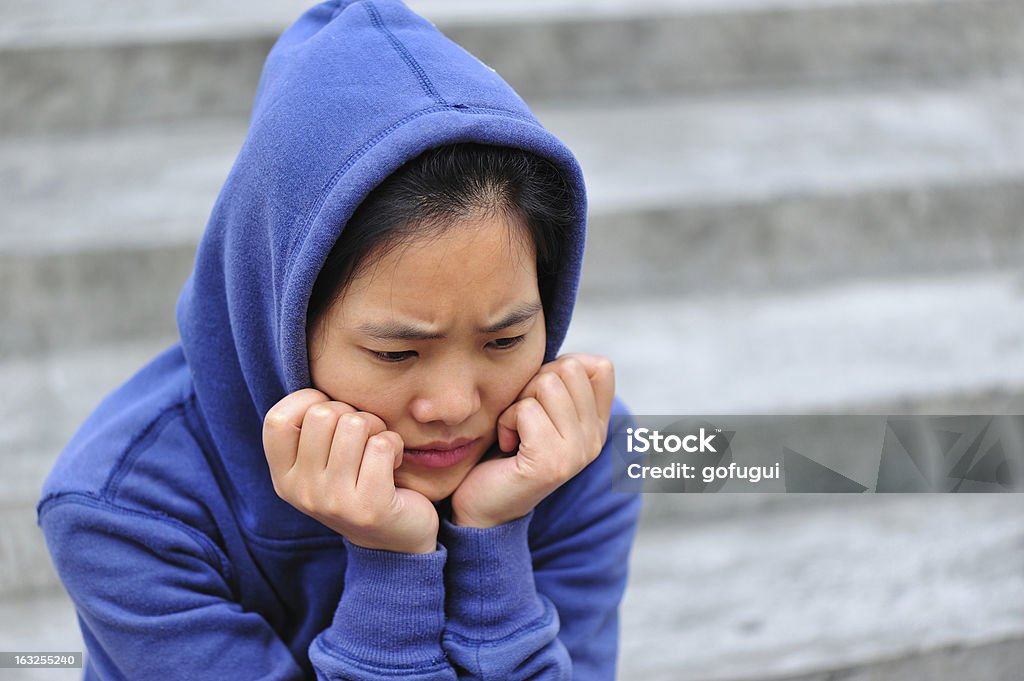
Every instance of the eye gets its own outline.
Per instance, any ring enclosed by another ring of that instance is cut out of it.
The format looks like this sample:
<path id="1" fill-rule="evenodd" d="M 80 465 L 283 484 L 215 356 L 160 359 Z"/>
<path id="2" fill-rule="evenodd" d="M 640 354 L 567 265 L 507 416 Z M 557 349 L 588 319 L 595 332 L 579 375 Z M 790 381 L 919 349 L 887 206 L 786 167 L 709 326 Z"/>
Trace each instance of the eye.
<path id="1" fill-rule="evenodd" d="M 401 362 L 416 355 L 415 351 L 374 351 L 370 350 L 371 354 L 375 356 L 378 360 L 389 363 L 396 363 Z"/>
<path id="2" fill-rule="evenodd" d="M 509 349 L 521 343 L 525 340 L 525 335 L 521 335 L 521 336 L 497 339 L 491 342 L 495 348 L 500 350 Z"/>

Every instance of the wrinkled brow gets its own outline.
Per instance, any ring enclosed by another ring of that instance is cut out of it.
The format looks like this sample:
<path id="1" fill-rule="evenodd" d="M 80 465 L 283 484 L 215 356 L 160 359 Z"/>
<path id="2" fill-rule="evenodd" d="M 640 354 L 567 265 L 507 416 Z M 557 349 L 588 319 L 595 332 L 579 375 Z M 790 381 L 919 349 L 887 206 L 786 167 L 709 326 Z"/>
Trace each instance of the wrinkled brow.
<path id="1" fill-rule="evenodd" d="M 386 341 L 438 340 L 447 338 L 447 336 L 416 324 L 396 321 L 370 322 L 358 326 L 357 331 L 374 340 Z M 503 317 L 494 323 L 478 329 L 482 333 L 488 334 L 494 333 L 510 328 L 528 321 L 537 315 L 543 307 L 540 301 L 527 302 L 516 306 Z"/>

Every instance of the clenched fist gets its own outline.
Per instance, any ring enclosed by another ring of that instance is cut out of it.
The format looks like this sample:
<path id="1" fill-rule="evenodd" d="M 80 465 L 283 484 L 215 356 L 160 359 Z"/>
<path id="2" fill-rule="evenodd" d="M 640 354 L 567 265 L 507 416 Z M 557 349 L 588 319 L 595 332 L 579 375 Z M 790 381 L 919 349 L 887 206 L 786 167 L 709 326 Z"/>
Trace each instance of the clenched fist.
<path id="1" fill-rule="evenodd" d="M 399 434 L 387 430 L 383 421 L 373 414 L 358 411 L 350 405 L 332 400 L 322 392 L 309 388 L 289 394 L 270 409 L 264 420 L 263 443 L 276 493 L 291 505 L 347 538 L 352 543 L 365 548 L 407 553 L 427 553 L 435 551 L 439 521 L 435 508 L 425 496 L 412 490 L 395 488 L 394 471 L 402 462 L 404 444 Z"/>
<path id="2" fill-rule="evenodd" d="M 614 394 L 614 372 L 612 362 L 605 357 L 573 352 L 544 365 L 519 394 L 516 401 L 499 416 L 497 427 L 499 448 L 505 452 L 518 451 L 511 457 L 483 461 L 472 470 L 455 491 L 452 498 L 453 522 L 460 526 L 491 527 L 526 515 L 544 498 L 578 473 L 596 458 L 604 446 Z"/>

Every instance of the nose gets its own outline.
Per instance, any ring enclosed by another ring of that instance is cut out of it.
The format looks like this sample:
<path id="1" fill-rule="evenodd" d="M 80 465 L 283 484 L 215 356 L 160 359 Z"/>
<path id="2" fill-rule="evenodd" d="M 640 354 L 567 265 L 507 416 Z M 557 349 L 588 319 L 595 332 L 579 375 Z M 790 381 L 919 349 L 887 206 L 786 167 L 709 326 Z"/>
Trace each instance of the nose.
<path id="1" fill-rule="evenodd" d="M 481 406 L 480 389 L 473 372 L 464 368 L 457 370 L 442 368 L 426 380 L 424 388 L 411 404 L 412 415 L 418 422 L 425 423 L 440 421 L 449 426 L 458 426 L 479 410 Z"/>

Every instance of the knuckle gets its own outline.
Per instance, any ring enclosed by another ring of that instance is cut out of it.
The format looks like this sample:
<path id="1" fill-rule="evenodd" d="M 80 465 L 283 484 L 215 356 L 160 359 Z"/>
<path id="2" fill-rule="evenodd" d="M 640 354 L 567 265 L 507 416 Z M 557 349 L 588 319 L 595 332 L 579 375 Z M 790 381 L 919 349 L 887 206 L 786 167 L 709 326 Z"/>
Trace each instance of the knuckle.
<path id="1" fill-rule="evenodd" d="M 266 413 L 264 420 L 264 432 L 274 432 L 288 428 L 291 422 L 287 414 L 283 411 L 275 407 Z"/>
<path id="2" fill-rule="evenodd" d="M 565 371 L 571 374 L 577 374 L 581 372 L 585 372 L 585 366 L 576 356 L 569 356 L 564 359 L 563 366 Z"/>
<path id="3" fill-rule="evenodd" d="M 548 376 L 558 371 L 558 360 L 542 365 L 538 371 L 534 375 L 531 382 L 537 382 L 543 377 Z"/>
<path id="4" fill-rule="evenodd" d="M 526 413 L 528 414 L 544 410 L 538 399 L 532 395 L 523 399 L 519 402 L 517 407 L 520 413 Z"/>
<path id="5" fill-rule="evenodd" d="M 549 372 L 539 375 L 537 379 L 538 390 L 544 392 L 550 392 L 556 389 L 561 384 L 561 380 L 555 373 Z"/>
<path id="6" fill-rule="evenodd" d="M 393 431 L 383 431 L 374 437 L 378 438 L 381 444 L 382 450 L 388 453 L 393 453 L 404 448 L 404 443 L 401 437 Z"/>
<path id="7" fill-rule="evenodd" d="M 543 406 L 537 397 L 532 396 L 523 401 L 523 403 L 525 408 L 536 412 L 543 412 L 545 411 Z"/>
<path id="8" fill-rule="evenodd" d="M 368 412 L 354 412 L 365 422 L 367 430 L 375 434 L 379 433 L 384 430 L 386 427 L 383 421 L 376 415 Z"/>
<path id="9" fill-rule="evenodd" d="M 325 401 L 331 399 L 324 393 L 314 388 L 304 388 L 290 394 L 286 399 L 296 399 L 308 397 L 320 399 Z"/>
<path id="10" fill-rule="evenodd" d="M 335 418 L 335 412 L 329 403 L 319 403 L 309 408 L 306 413 L 306 418 L 310 418 L 319 421 L 326 421 Z"/>
<path id="11" fill-rule="evenodd" d="M 366 432 L 367 424 L 366 418 L 357 413 L 349 413 L 343 415 L 341 418 L 341 425 L 347 432 L 356 433 Z"/>
<path id="12" fill-rule="evenodd" d="M 346 403 L 337 401 L 327 402 L 337 414 L 342 415 L 352 413 L 356 413 L 357 409 Z"/>

